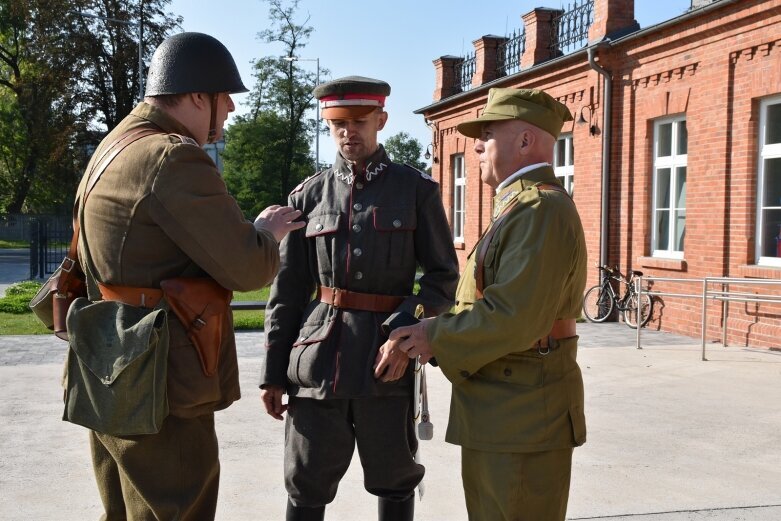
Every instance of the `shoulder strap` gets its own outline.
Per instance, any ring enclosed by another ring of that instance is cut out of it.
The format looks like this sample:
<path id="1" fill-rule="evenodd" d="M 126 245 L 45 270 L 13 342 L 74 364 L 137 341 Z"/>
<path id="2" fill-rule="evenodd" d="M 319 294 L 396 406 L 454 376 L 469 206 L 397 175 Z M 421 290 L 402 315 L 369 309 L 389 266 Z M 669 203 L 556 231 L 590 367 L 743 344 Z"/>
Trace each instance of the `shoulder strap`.
<path id="1" fill-rule="evenodd" d="M 503 223 L 510 210 L 517 205 L 519 199 L 516 199 L 508 205 L 492 224 L 480 241 L 479 246 L 478 255 L 475 267 L 476 290 L 475 292 L 478 299 L 483 297 L 484 281 L 484 263 L 486 255 L 492 239 Z M 571 195 L 562 187 L 558 185 L 542 183 L 536 186 L 540 190 L 554 190 L 563 193 L 572 201 Z"/>
<path id="2" fill-rule="evenodd" d="M 88 179 L 81 202 L 74 205 L 73 216 L 73 235 L 68 253 L 61 265 L 61 273 L 57 283 L 57 293 L 66 294 L 74 276 L 73 268 L 78 266 L 78 244 L 80 232 L 78 209 L 79 205 L 83 208 L 92 190 L 104 171 L 122 150 L 132 143 L 148 135 L 165 133 L 159 129 L 146 127 L 128 131 L 122 134 L 103 150 L 98 158 L 94 161 L 91 170 L 86 174 Z"/>

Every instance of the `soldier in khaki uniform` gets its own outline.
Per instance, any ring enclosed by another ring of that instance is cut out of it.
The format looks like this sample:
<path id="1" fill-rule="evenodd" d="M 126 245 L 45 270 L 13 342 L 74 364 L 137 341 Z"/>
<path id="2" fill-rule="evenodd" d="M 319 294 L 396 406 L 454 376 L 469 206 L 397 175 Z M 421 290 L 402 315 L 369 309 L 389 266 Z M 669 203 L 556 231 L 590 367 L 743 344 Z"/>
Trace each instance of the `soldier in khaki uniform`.
<path id="1" fill-rule="evenodd" d="M 151 62 L 145 98 L 101 143 L 91 161 L 97 161 L 103 149 L 126 131 L 151 128 L 161 132 L 132 142 L 112 161 L 86 199 L 79 256 L 84 270 L 89 268 L 99 283 L 118 288 L 159 288 L 161 280 L 179 276 L 210 277 L 230 290 L 254 290 L 271 281 L 279 265 L 278 240 L 301 224 L 291 222 L 301 214 L 288 207 L 272 207 L 263 211 L 254 224 L 245 220 L 235 200 L 228 193 L 215 165 L 201 145 L 218 138 L 228 113 L 235 109 L 229 94 L 246 91 L 229 51 L 217 40 L 202 33 L 182 33 L 165 40 L 156 51 Z M 194 348 L 177 316 L 169 312 L 168 400 L 170 413 L 158 434 L 120 437 L 90 431 L 92 459 L 106 521 L 137 519 L 204 521 L 214 518 L 219 482 L 218 447 L 214 424 L 214 411 L 224 409 L 240 397 L 234 333 L 231 319 L 222 338 L 217 374 L 206 377 Z M 77 206 L 85 199 L 86 175 L 77 192 Z M 90 286 L 90 300 L 109 298 Z M 155 305 L 149 301 L 132 305 Z"/>
<path id="2" fill-rule="evenodd" d="M 569 490 L 572 451 L 586 440 L 582 375 L 576 361 L 577 343 L 574 320 L 581 314 L 581 302 L 586 276 L 586 250 L 583 230 L 575 205 L 557 180 L 551 167 L 553 147 L 564 122 L 572 119 L 568 109 L 541 90 L 491 89 L 483 115 L 458 126 L 459 133 L 476 139 L 474 149 L 480 158 L 481 180 L 496 190 L 492 223 L 468 259 L 457 289 L 455 311 L 391 333 L 389 344 L 427 362 L 433 355 L 452 384 L 452 403 L 446 441 L 462 446 L 462 475 L 470 521 L 557 521 L 565 518 Z"/>
<path id="3" fill-rule="evenodd" d="M 287 409 L 285 445 L 285 483 L 289 496 L 287 520 L 323 520 L 325 506 L 334 499 L 339 482 L 349 466 L 356 442 L 364 472 L 365 489 L 379 498 L 379 520 L 412 521 L 415 489 L 425 470 L 412 459 L 417 446 L 410 409 L 413 386 L 413 366 L 403 352 L 381 347 L 386 340 L 380 326 L 401 311 L 412 313 L 420 303 L 429 317 L 451 308 L 457 279 L 457 261 L 438 186 L 429 176 L 410 167 L 392 162 L 376 139 L 388 116 L 382 109 L 391 87 L 385 82 L 362 77 L 347 77 L 320 85 L 314 90 L 339 151 L 333 166 L 304 181 L 290 195 L 290 205 L 303 212 L 307 228 L 291 233 L 281 244 L 281 269 L 272 287 L 266 321 L 266 357 L 261 379 L 262 397 L 268 413 L 279 420 Z M 417 294 L 412 294 L 418 267 L 422 273 Z M 288 407 L 280 402 L 284 391 L 289 395 Z"/>

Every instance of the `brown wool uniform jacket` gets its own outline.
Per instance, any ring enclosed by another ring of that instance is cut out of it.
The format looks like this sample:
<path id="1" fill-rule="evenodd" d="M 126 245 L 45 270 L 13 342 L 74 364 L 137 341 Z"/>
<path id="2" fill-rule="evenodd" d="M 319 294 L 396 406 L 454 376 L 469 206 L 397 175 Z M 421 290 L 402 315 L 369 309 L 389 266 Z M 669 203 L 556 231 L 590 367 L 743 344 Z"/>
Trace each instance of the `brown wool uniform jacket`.
<path id="1" fill-rule="evenodd" d="M 87 261 L 86 247 L 94 264 L 93 274 L 99 282 L 115 285 L 159 288 L 160 280 L 181 276 L 210 276 L 227 289 L 243 291 L 259 288 L 271 281 L 278 268 L 280 255 L 273 234 L 264 231 L 258 232 L 244 217 L 233 197 L 229 195 L 214 163 L 202 148 L 170 134 L 190 135 L 186 128 L 166 113 L 146 103 L 140 103 L 100 144 L 92 160 L 99 156 L 102 149 L 127 130 L 145 127 L 157 128 L 166 133 L 144 137 L 124 149 L 108 167 L 88 197 L 82 224 L 84 241 L 79 242 L 79 256 L 83 267 Z M 211 377 L 204 375 L 195 349 L 186 336 L 182 325 L 173 313 L 169 313 L 169 335 L 168 395 L 170 414 L 180 417 L 193 417 L 224 408 L 240 397 L 234 334 L 231 321 L 222 338 L 218 373 Z M 86 175 L 77 191 L 77 205 L 81 204 L 85 188 Z M 90 298 L 97 301 L 101 296 L 91 287 Z"/>
<path id="2" fill-rule="evenodd" d="M 440 367 L 452 384 L 451 408 L 446 440 L 470 449 L 494 452 L 534 452 L 561 449 L 584 444 L 586 436 L 582 375 L 576 361 L 577 337 L 558 341 L 560 347 L 542 355 L 533 345 L 551 331 L 554 320 L 580 318 L 587 264 L 584 232 L 575 206 L 566 194 L 553 190 L 538 190 L 537 184 L 558 184 L 551 167 L 542 167 L 525 173 L 500 191 L 494 199 L 494 219 L 517 198 L 518 204 L 509 211 L 500 229 L 493 237 L 485 257 L 483 298 L 475 299 L 475 269 L 478 246 L 469 258 L 457 288 L 455 313 L 448 313 L 434 319 L 428 329 L 428 337 Z"/>
<path id="3" fill-rule="evenodd" d="M 266 356 L 260 383 L 283 386 L 289 394 L 311 398 L 347 398 L 412 394 L 412 364 L 397 382 L 381 383 L 373 377 L 373 364 L 379 348 L 388 338 L 381 333 L 381 324 L 392 314 L 350 309 L 338 309 L 312 297 L 319 285 L 364 293 L 400 296 L 405 298 L 397 310 L 413 313 L 417 304 L 423 304 L 429 316 L 445 311 L 452 306 L 459 271 L 451 234 L 442 204 L 438 184 L 428 176 L 410 167 L 392 163 L 381 146 L 368 161 L 365 172 L 353 173 L 350 165 L 339 154 L 333 167 L 317 174 L 304 182 L 291 193 L 289 204 L 302 211 L 307 226 L 288 235 L 280 245 L 282 261 L 280 271 L 272 286 L 266 318 Z M 422 271 L 419 294 L 412 296 L 417 266 Z"/>

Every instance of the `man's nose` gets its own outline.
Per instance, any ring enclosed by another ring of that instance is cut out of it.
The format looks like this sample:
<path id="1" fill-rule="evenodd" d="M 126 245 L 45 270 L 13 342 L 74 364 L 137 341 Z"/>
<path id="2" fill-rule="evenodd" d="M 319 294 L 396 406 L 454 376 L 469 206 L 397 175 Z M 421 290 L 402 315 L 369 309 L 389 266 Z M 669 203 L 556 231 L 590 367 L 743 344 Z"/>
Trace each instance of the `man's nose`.
<path id="1" fill-rule="evenodd" d="M 476 139 L 475 141 L 474 148 L 473 146 L 474 151 L 478 153 L 482 153 L 484 150 L 484 142 L 480 139 Z"/>
<path id="2" fill-rule="evenodd" d="M 228 95 L 228 113 L 234 112 L 235 110 L 235 105 L 230 95 Z"/>

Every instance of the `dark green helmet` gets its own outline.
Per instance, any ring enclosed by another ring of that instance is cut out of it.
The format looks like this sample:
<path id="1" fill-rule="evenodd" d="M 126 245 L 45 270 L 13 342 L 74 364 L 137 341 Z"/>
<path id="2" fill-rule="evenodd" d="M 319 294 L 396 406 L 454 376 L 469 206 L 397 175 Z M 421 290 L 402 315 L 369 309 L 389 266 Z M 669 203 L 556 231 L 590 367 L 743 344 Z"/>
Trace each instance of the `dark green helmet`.
<path id="1" fill-rule="evenodd" d="M 222 92 L 235 93 L 247 92 L 231 54 L 223 44 L 213 37 L 202 33 L 192 32 L 184 32 L 170 37 L 163 41 L 155 51 L 148 72 L 145 95 L 152 96 L 189 93 L 193 92 L 216 93 Z"/>

